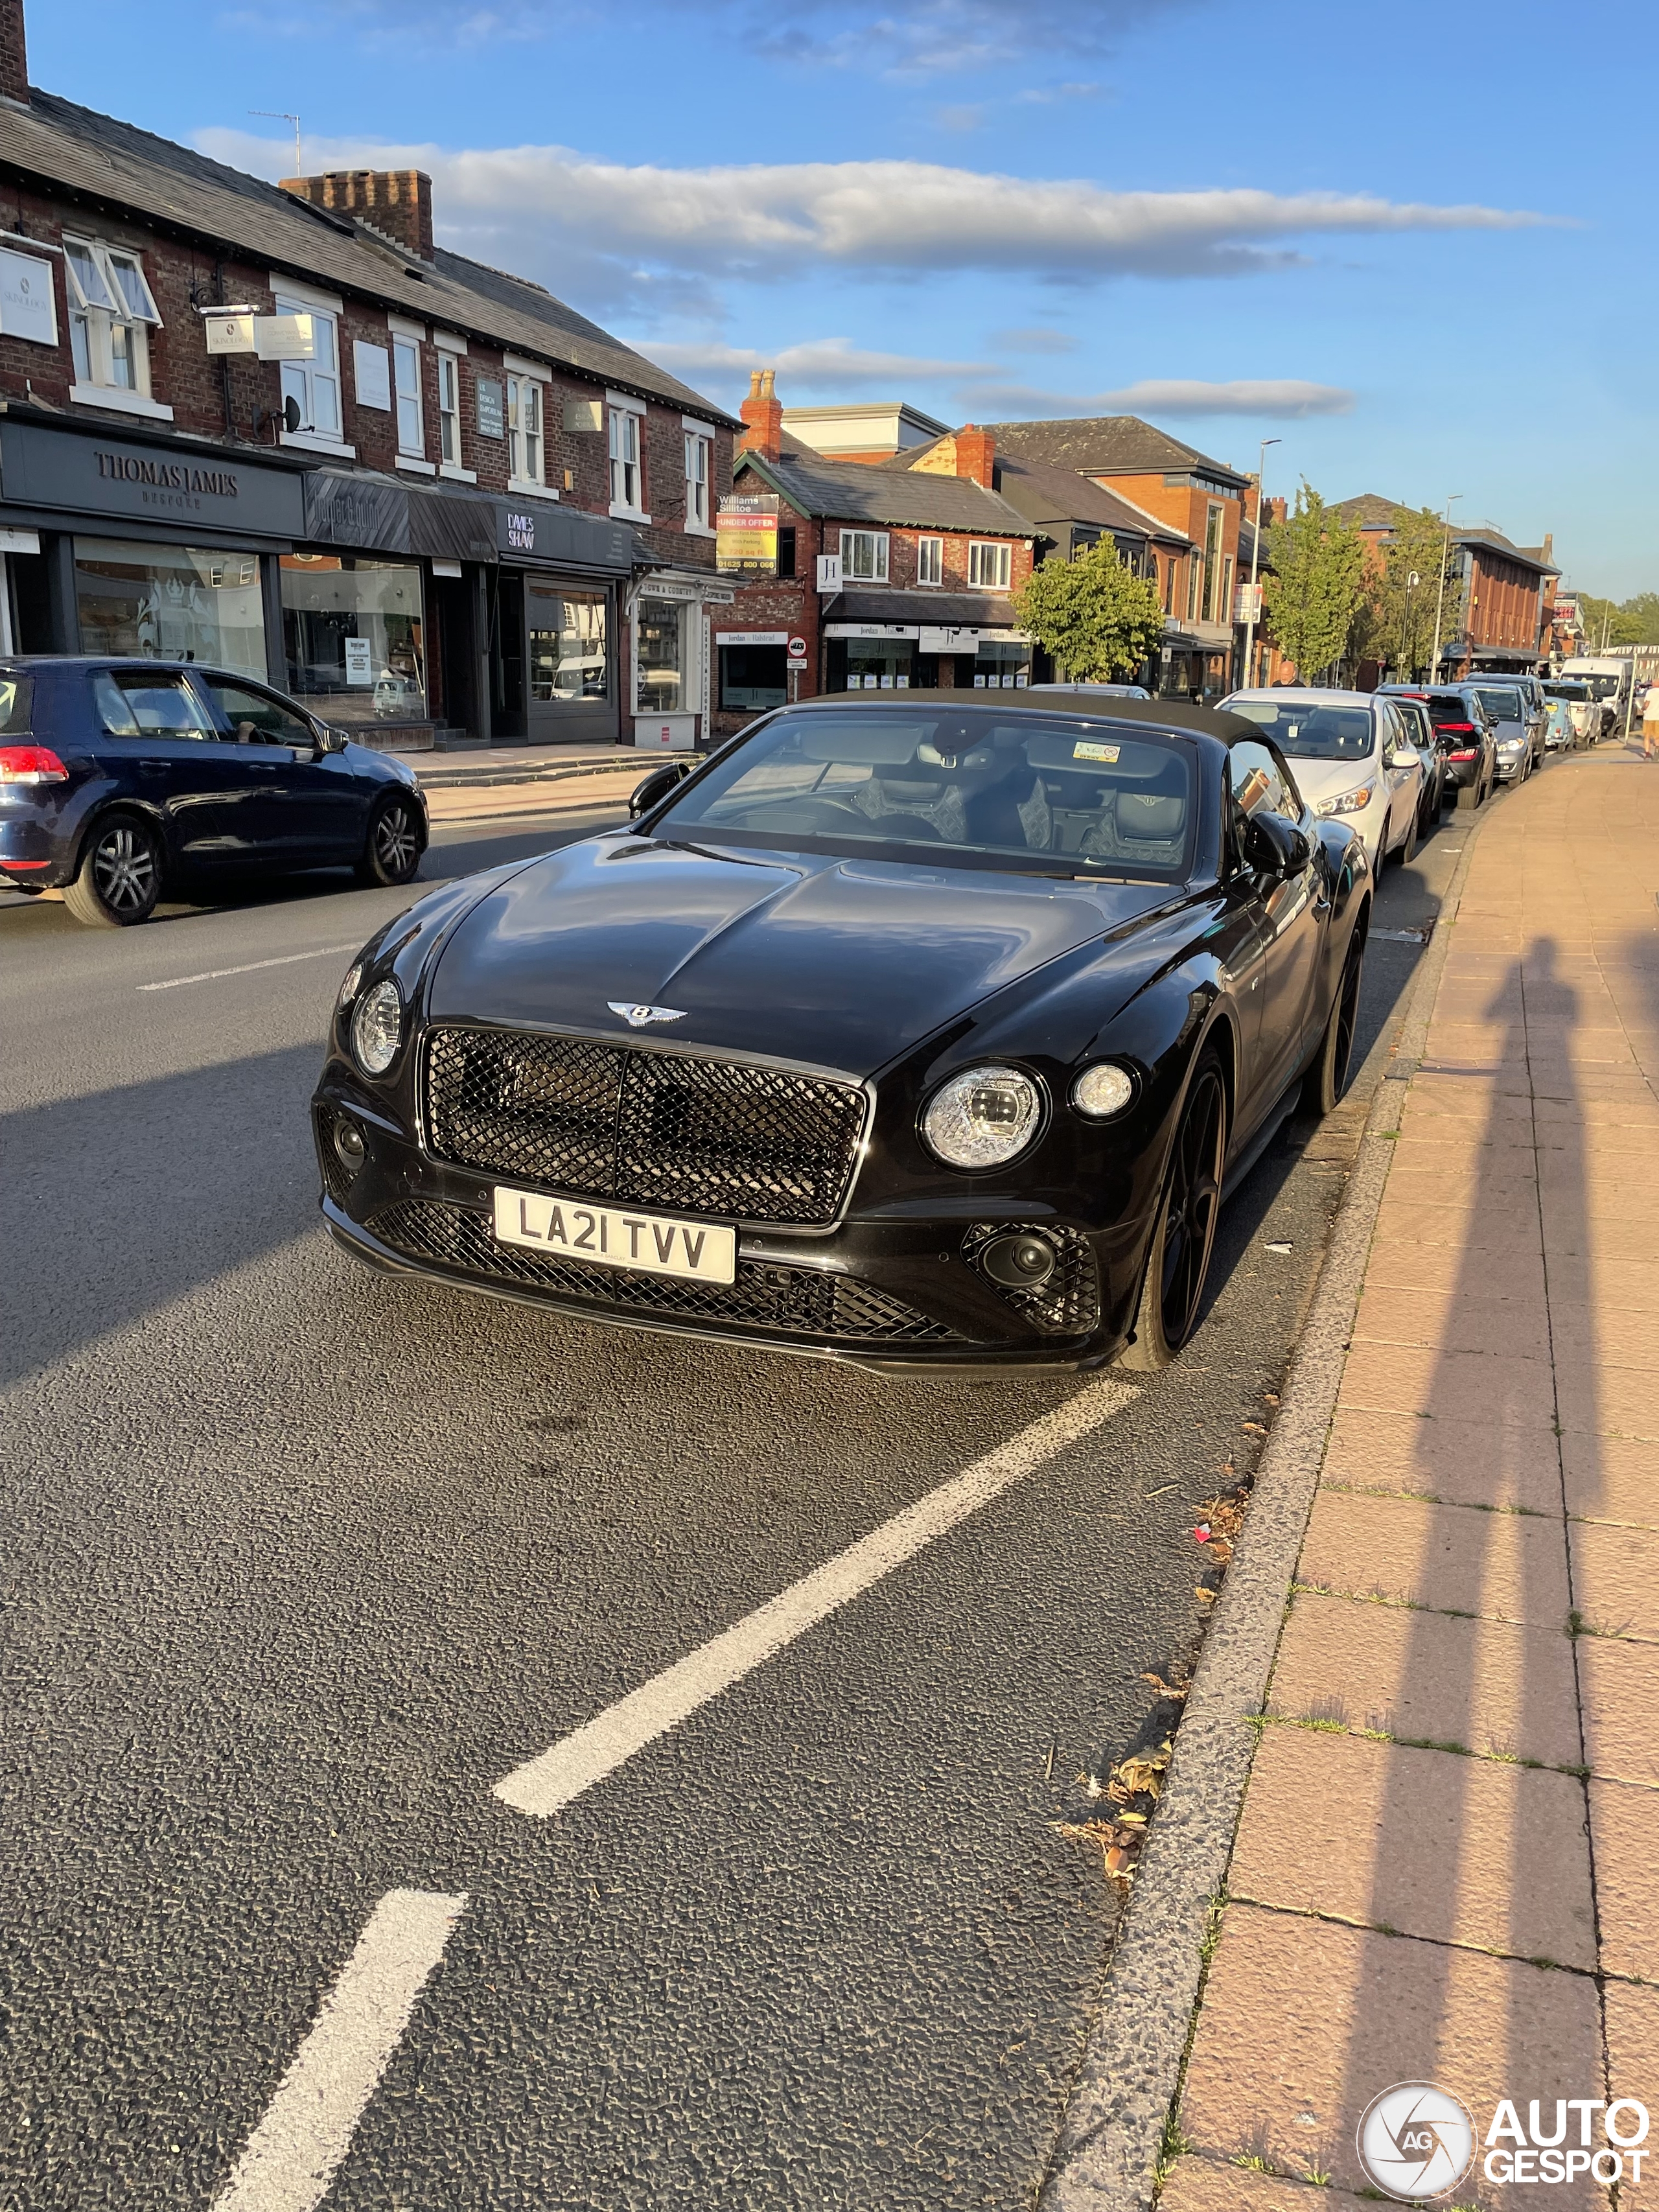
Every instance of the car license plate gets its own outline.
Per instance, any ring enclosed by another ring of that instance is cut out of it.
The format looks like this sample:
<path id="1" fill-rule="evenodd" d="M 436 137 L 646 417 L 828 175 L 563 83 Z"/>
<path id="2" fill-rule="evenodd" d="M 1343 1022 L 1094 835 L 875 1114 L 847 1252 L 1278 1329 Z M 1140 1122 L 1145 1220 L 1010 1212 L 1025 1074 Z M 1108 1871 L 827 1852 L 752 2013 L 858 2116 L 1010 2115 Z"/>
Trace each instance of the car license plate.
<path id="1" fill-rule="evenodd" d="M 729 1227 L 627 1210 L 616 1209 L 498 1186 L 494 1190 L 494 1229 L 496 1240 L 564 1258 L 629 1271 L 731 1285 L 735 1279 L 736 1232 Z"/>

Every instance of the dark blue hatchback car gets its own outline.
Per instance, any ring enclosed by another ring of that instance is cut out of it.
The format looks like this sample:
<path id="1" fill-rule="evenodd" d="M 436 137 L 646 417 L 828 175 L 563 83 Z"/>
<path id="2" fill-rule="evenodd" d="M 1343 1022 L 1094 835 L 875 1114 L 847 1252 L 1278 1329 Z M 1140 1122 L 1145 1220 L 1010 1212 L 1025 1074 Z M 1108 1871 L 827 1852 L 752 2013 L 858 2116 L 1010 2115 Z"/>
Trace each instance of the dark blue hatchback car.
<path id="1" fill-rule="evenodd" d="M 82 923 L 117 927 L 146 921 L 166 885 L 181 893 L 234 873 L 350 866 L 367 884 L 398 885 L 414 877 L 428 839 L 428 810 L 407 764 L 356 743 L 280 694 L 239 673 L 192 664 L 78 658 L 0 658 L 0 884 L 27 892 L 61 887 L 68 909 Z"/>

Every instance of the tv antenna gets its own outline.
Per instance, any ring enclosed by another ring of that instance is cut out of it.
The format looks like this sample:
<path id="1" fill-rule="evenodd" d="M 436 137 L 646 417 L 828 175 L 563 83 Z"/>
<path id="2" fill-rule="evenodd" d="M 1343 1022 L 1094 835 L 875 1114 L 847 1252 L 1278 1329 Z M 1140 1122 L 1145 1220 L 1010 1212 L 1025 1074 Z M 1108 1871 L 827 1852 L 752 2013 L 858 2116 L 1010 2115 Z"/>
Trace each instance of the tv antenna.
<path id="1" fill-rule="evenodd" d="M 264 117 L 272 119 L 282 119 L 291 124 L 294 131 L 295 149 L 295 173 L 296 176 L 304 174 L 301 148 L 301 117 L 297 114 L 284 111 L 264 111 L 252 110 L 246 112 L 251 115 Z"/>

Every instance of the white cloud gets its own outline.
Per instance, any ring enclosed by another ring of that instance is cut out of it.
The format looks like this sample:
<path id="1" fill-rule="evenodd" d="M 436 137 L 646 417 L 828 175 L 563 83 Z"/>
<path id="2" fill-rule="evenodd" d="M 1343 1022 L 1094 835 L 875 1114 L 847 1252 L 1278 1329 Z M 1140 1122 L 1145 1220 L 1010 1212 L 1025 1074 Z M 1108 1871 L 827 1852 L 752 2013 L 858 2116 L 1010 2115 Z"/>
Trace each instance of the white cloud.
<path id="1" fill-rule="evenodd" d="M 1191 380 L 1145 380 L 1120 389 L 1083 395 L 1059 394 L 1011 384 L 986 384 L 969 392 L 975 404 L 987 412 L 994 406 L 1004 420 L 1019 419 L 1014 410 L 1027 409 L 1034 417 L 1129 413 L 1161 417 L 1239 416 L 1286 420 L 1351 412 L 1355 395 L 1345 388 L 1297 379 L 1207 381 Z"/>
<path id="2" fill-rule="evenodd" d="M 510 241 L 513 266 L 537 270 L 550 247 L 704 274 L 754 277 L 808 269 L 1010 271 L 1076 280 L 1130 273 L 1167 277 L 1240 274 L 1296 258 L 1298 242 L 1325 236 L 1405 232 L 1514 229 L 1548 220 L 1535 214 L 1468 204 L 1443 206 L 1325 191 L 1283 195 L 1253 188 L 1114 192 L 1086 180 L 1040 180 L 906 160 L 672 168 L 606 162 L 554 145 L 469 150 L 310 139 L 307 166 L 420 167 L 433 174 L 438 233 L 445 241 L 499 262 Z M 242 132 L 213 130 L 198 135 L 204 151 L 269 175 L 283 173 L 291 153 Z"/>
<path id="3" fill-rule="evenodd" d="M 684 376 L 726 379 L 766 367 L 775 368 L 784 385 L 807 384 L 839 389 L 929 379 L 980 379 L 1001 374 L 994 364 L 941 359 L 861 349 L 842 337 L 803 343 L 767 351 L 713 343 L 653 343 L 647 347 L 652 359 Z"/>

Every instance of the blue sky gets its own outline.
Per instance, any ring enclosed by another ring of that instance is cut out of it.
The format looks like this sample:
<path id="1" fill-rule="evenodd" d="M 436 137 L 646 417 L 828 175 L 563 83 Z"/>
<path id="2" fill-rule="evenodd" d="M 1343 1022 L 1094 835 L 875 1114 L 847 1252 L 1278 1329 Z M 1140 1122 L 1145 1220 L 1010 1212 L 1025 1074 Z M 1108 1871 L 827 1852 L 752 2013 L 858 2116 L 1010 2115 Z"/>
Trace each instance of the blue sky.
<path id="1" fill-rule="evenodd" d="M 1659 586 L 1652 248 L 1656 167 L 1641 88 L 1653 81 L 1659 9 L 1597 0 L 1571 9 L 1521 0 L 1400 0 L 1385 10 L 1308 0 L 286 0 L 280 9 L 190 0 L 69 8 L 32 0 L 28 29 L 33 82 L 274 177 L 292 167 L 292 134 L 250 109 L 298 110 L 307 168 L 400 158 L 432 169 L 442 242 L 538 279 L 715 398 L 733 404 L 752 365 L 776 364 L 784 402 L 904 397 L 949 422 L 1132 410 L 1244 467 L 1270 435 L 1269 489 L 1307 477 L 1330 499 L 1370 490 L 1492 522 L 1524 544 L 1553 530 L 1558 557 L 1579 586 L 1620 596 Z"/>

